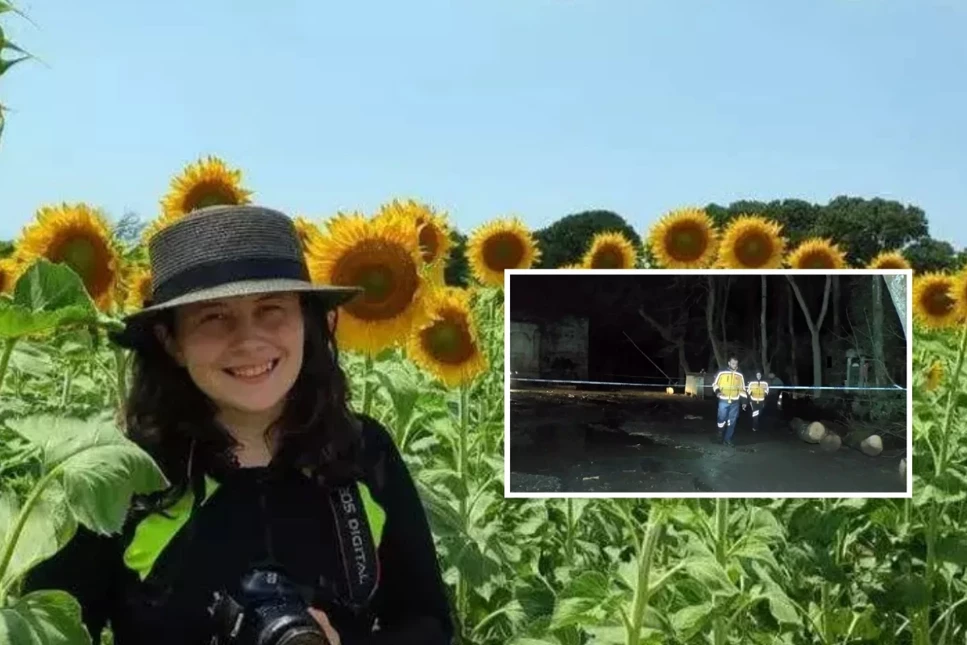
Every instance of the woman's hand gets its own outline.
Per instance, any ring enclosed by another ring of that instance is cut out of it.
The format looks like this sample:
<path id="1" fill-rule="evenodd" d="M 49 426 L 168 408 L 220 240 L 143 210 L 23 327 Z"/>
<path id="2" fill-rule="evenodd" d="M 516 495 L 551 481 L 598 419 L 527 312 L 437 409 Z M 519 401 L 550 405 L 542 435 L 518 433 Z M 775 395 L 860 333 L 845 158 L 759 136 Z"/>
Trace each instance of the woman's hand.
<path id="1" fill-rule="evenodd" d="M 313 607 L 310 607 L 308 611 L 319 624 L 327 638 L 333 645 L 341 645 L 340 637 L 333 627 L 324 611 Z"/>

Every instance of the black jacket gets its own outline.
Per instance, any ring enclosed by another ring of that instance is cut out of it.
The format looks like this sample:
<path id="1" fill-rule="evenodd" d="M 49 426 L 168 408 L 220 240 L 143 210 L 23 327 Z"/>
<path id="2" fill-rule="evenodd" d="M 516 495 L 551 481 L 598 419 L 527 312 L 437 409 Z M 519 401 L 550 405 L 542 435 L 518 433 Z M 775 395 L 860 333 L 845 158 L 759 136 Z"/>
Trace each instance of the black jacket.
<path id="1" fill-rule="evenodd" d="M 74 595 L 81 604 L 84 620 L 96 644 L 106 623 L 110 622 L 116 645 L 208 645 L 211 627 L 208 612 L 213 592 L 225 588 L 234 594 L 236 581 L 253 565 L 267 558 L 263 512 L 268 516 L 275 557 L 297 583 L 319 589 L 321 580 L 338 580 L 344 569 L 337 543 L 335 518 L 322 488 L 299 470 L 271 467 L 236 469 L 218 476 L 219 488 L 165 547 L 145 581 L 124 564 L 123 555 L 131 539 L 131 527 L 116 536 L 99 536 L 81 527 L 63 550 L 31 571 L 25 581 L 24 592 L 42 589 L 63 589 Z M 386 520 L 378 550 L 379 584 L 372 602 L 372 615 L 368 618 L 328 605 L 320 591 L 314 603 L 327 612 L 344 645 L 450 645 L 452 636 L 450 610 L 425 512 L 411 477 L 390 435 L 375 420 L 363 419 L 364 458 L 370 463 L 383 462 L 384 482 L 372 490 L 374 500 L 385 510 Z M 380 627 L 372 632 L 373 617 Z"/>

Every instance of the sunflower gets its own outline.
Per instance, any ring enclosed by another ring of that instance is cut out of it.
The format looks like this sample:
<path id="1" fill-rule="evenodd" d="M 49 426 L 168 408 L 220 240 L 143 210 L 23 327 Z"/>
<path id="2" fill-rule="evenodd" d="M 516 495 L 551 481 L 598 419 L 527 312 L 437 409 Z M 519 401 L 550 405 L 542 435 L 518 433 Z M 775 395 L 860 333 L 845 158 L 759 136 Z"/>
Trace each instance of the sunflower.
<path id="1" fill-rule="evenodd" d="M 789 256 L 788 263 L 793 269 L 844 269 L 847 265 L 844 252 L 829 239 L 811 238 L 801 243 Z"/>
<path id="2" fill-rule="evenodd" d="M 152 293 L 152 278 L 148 267 L 141 265 L 136 265 L 130 270 L 125 278 L 125 285 L 126 289 L 125 300 L 125 308 L 129 310 L 138 310 L 144 307 L 145 302 L 150 300 Z"/>
<path id="3" fill-rule="evenodd" d="M 867 267 L 869 269 L 897 269 L 901 270 L 910 269 L 911 266 L 904 256 L 898 251 L 890 251 L 881 253 L 871 260 Z"/>
<path id="4" fill-rule="evenodd" d="M 337 340 L 342 346 L 374 356 L 384 349 L 402 342 L 422 317 L 422 285 L 419 273 L 421 261 L 415 224 L 401 217 L 388 217 L 377 223 L 358 213 L 340 214 L 329 221 L 325 231 L 316 239 L 310 240 L 307 261 L 314 282 L 326 284 L 363 287 L 365 291 L 345 305 L 336 332 Z"/>
<path id="5" fill-rule="evenodd" d="M 70 267 L 82 280 L 89 294 L 100 309 L 107 310 L 112 303 L 119 272 L 119 261 L 115 241 L 111 236 L 109 224 L 101 213 L 92 207 L 82 203 L 65 204 L 41 207 L 37 212 L 35 222 L 25 227 L 17 246 L 16 254 L 18 263 L 25 269 L 42 257 L 54 263 L 63 263 Z"/>
<path id="6" fill-rule="evenodd" d="M 633 244 L 621 232 L 599 232 L 593 239 L 588 250 L 584 256 L 581 263 L 585 269 L 631 269 L 635 267 L 637 260 L 637 254 Z"/>
<path id="7" fill-rule="evenodd" d="M 429 292 L 425 299 L 427 319 L 414 330 L 407 345 L 407 356 L 417 365 L 434 375 L 449 387 L 453 388 L 470 382 L 487 368 L 487 361 L 480 349 L 470 306 L 470 294 L 462 289 L 451 287 L 440 287 Z"/>
<path id="8" fill-rule="evenodd" d="M 529 230 L 520 219 L 514 217 L 494 220 L 479 227 L 472 232 L 467 244 L 467 255 L 474 277 L 483 284 L 496 287 L 502 287 L 504 283 L 504 271 L 508 269 L 527 269 L 540 260 L 541 253 Z"/>
<path id="9" fill-rule="evenodd" d="M 738 269 L 772 269 L 780 267 L 786 243 L 781 234 L 781 227 L 776 223 L 759 216 L 743 215 L 731 221 L 725 230 L 719 248 L 719 266 L 723 268 Z"/>
<path id="10" fill-rule="evenodd" d="M 953 277 L 943 273 L 931 273 L 915 277 L 913 288 L 913 308 L 915 316 L 926 326 L 932 328 L 940 328 L 953 326 L 958 320 L 960 313 L 957 301 L 954 296 L 956 285 Z"/>
<path id="11" fill-rule="evenodd" d="M 429 206 L 410 199 L 403 202 L 396 200 L 382 206 L 375 218 L 378 222 L 389 216 L 400 216 L 414 220 L 418 233 L 418 241 L 423 261 L 431 267 L 430 278 L 438 285 L 443 285 L 446 266 L 450 256 L 452 246 L 451 231 L 445 213 L 438 213 Z"/>
<path id="12" fill-rule="evenodd" d="M 307 251 L 311 244 L 311 241 L 321 236 L 321 231 L 318 226 L 306 218 L 298 216 L 293 218 L 293 222 L 299 237 L 304 252 Z"/>
<path id="13" fill-rule="evenodd" d="M 155 233 L 188 213 L 203 207 L 223 204 L 238 205 L 250 203 L 251 191 L 243 188 L 241 170 L 229 168 L 225 162 L 218 157 L 208 156 L 186 166 L 180 174 L 171 180 L 169 191 L 161 200 L 162 214 L 149 225 L 142 234 L 143 241 L 147 242 Z"/>
<path id="14" fill-rule="evenodd" d="M 938 388 L 943 379 L 944 373 L 944 364 L 939 360 L 935 360 L 926 371 L 924 387 L 926 391 L 932 391 Z"/>
<path id="15" fill-rule="evenodd" d="M 658 264 L 664 268 L 691 269 L 706 268 L 710 266 L 715 256 L 717 235 L 712 220 L 702 209 L 692 208 L 685 208 L 669 212 L 653 225 L 648 236 L 650 248 Z"/>
<path id="16" fill-rule="evenodd" d="M 581 270 L 587 268 L 583 264 L 579 263 L 569 264 L 563 265 L 556 268 L 563 270 Z"/>
<path id="17" fill-rule="evenodd" d="M 18 270 L 16 262 L 11 258 L 0 258 L 0 293 L 8 293 L 12 292 L 18 277 Z"/>
<path id="18" fill-rule="evenodd" d="M 967 269 L 963 269 L 959 274 L 953 276 L 951 290 L 950 294 L 954 301 L 957 312 L 956 317 L 958 321 L 962 321 L 967 320 Z"/>

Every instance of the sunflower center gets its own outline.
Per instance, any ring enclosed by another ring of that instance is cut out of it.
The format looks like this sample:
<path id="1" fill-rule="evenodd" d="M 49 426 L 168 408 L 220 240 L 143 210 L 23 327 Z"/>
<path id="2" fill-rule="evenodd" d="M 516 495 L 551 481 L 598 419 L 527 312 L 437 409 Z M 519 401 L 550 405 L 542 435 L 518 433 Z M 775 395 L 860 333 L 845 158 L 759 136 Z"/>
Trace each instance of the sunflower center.
<path id="1" fill-rule="evenodd" d="M 462 319 L 448 314 L 441 320 L 435 322 L 421 332 L 421 339 L 424 350 L 435 360 L 442 363 L 457 365 L 466 361 L 472 357 L 474 352 L 474 345 L 465 323 Z"/>
<path id="2" fill-rule="evenodd" d="M 364 321 L 383 321 L 392 319 L 403 313 L 411 304 L 419 284 L 419 276 L 413 260 L 401 246 L 379 240 L 366 240 L 349 249 L 336 263 L 332 272 L 332 283 L 338 285 L 351 285 L 364 288 L 364 292 L 346 304 L 345 308 L 351 315 Z"/>
<path id="3" fill-rule="evenodd" d="M 437 231 L 429 224 L 423 223 L 420 228 L 419 237 L 419 243 L 421 247 L 423 260 L 428 263 L 432 262 L 436 257 L 440 246 Z"/>
<path id="4" fill-rule="evenodd" d="M 949 294 L 947 286 L 942 284 L 933 286 L 924 294 L 923 301 L 924 308 L 930 315 L 940 317 L 948 315 L 954 308 L 955 303 Z"/>
<path id="5" fill-rule="evenodd" d="M 591 261 L 591 268 L 611 269 L 624 268 L 624 259 L 620 250 L 613 246 L 606 246 L 596 251 Z"/>
<path id="6" fill-rule="evenodd" d="M 709 239 L 696 223 L 688 222 L 683 222 L 671 228 L 667 238 L 668 242 L 666 251 L 675 260 L 681 262 L 691 262 L 699 259 L 704 254 Z"/>
<path id="7" fill-rule="evenodd" d="M 525 250 L 519 239 L 515 234 L 508 232 L 495 233 L 483 243 L 483 257 L 486 264 L 491 270 L 500 271 L 518 267 L 524 258 Z"/>
<path id="8" fill-rule="evenodd" d="M 231 205 L 238 204 L 239 198 L 234 188 L 220 181 L 203 181 L 192 187 L 186 194 L 183 200 L 183 212 L 188 213 L 192 211 L 210 206 L 229 204 Z"/>
<path id="9" fill-rule="evenodd" d="M 828 253 L 818 252 L 806 254 L 801 263 L 801 267 L 805 269 L 830 269 L 834 268 L 833 263 Z"/>
<path id="10" fill-rule="evenodd" d="M 773 250 L 771 240 L 766 236 L 756 233 L 751 233 L 742 237 L 735 246 L 735 254 L 741 265 L 745 267 L 753 268 L 757 268 L 766 264 L 772 255 Z"/>
<path id="11" fill-rule="evenodd" d="M 359 285 L 364 288 L 367 296 L 372 299 L 381 300 L 385 299 L 392 289 L 393 275 L 387 267 L 380 265 L 375 265 L 362 269 L 359 274 Z"/>
<path id="12" fill-rule="evenodd" d="M 97 249 L 91 240 L 81 237 L 72 237 L 62 245 L 55 261 L 65 263 L 87 283 L 92 279 L 96 271 L 97 255 Z"/>

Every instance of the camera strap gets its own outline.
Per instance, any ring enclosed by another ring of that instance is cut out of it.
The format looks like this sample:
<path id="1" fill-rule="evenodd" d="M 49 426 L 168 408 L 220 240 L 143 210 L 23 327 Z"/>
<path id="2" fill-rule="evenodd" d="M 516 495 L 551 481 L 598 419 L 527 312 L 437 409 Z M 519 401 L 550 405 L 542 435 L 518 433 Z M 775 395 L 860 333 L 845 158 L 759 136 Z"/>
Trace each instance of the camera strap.
<path id="1" fill-rule="evenodd" d="M 329 487 L 329 501 L 335 520 L 346 584 L 347 603 L 350 609 L 357 612 L 365 608 L 375 593 L 379 579 L 379 564 L 374 541 L 358 487 L 354 482 L 347 485 Z"/>

